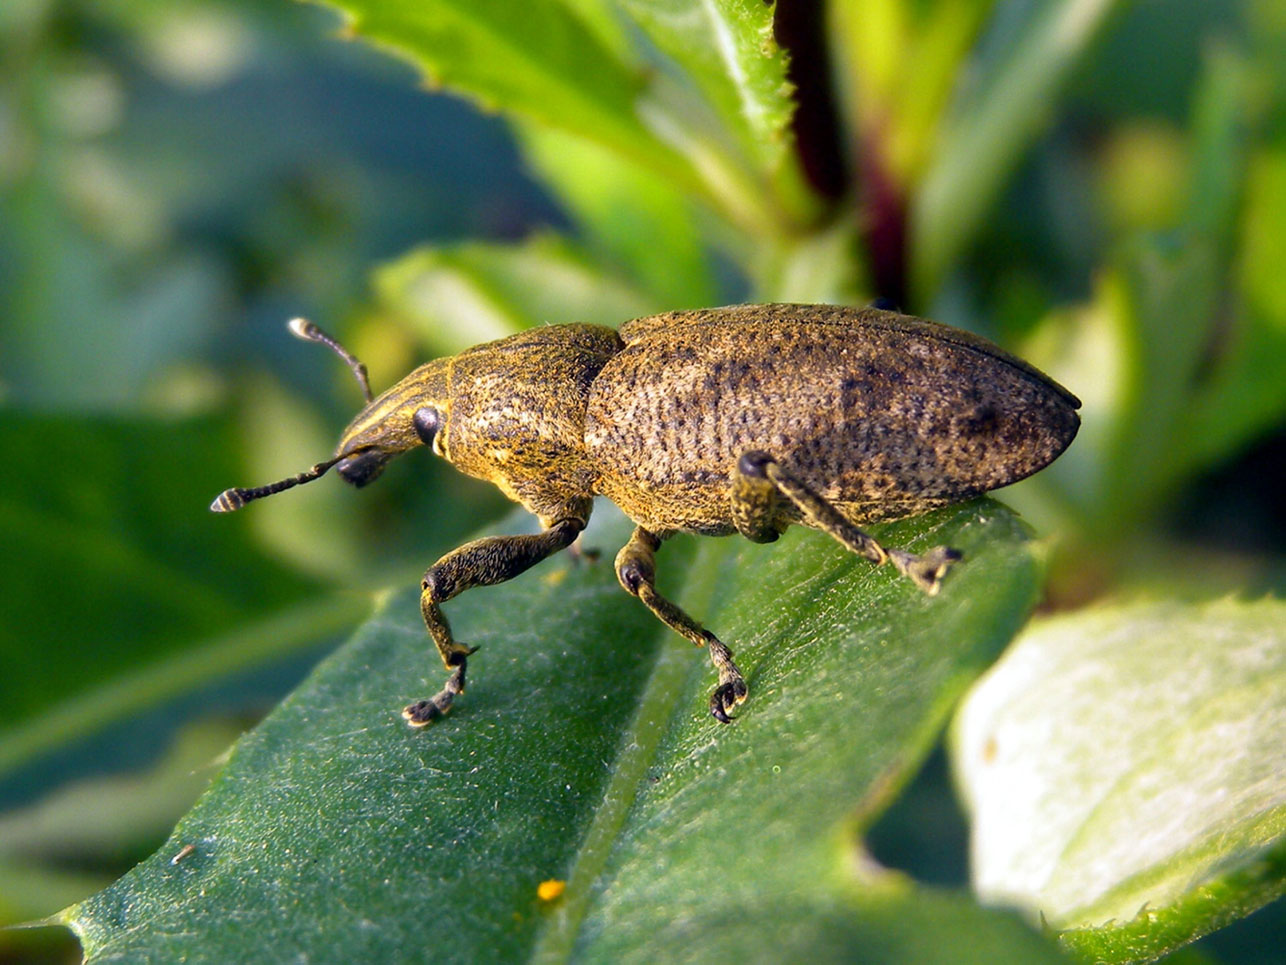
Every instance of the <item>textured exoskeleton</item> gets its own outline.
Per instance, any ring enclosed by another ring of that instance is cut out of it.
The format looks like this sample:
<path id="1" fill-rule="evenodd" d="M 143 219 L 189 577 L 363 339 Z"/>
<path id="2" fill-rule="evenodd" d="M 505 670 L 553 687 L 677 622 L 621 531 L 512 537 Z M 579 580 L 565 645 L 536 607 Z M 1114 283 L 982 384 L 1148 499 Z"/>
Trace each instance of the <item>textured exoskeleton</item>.
<path id="1" fill-rule="evenodd" d="M 421 602 L 424 621 L 450 674 L 443 691 L 404 709 L 409 723 L 420 727 L 445 713 L 463 689 L 469 648 L 455 641 L 439 605 L 467 588 L 504 582 L 573 542 L 587 524 L 594 496 L 608 496 L 638 525 L 615 561 L 619 582 L 665 623 L 696 644 L 708 646 L 719 680 L 710 701 L 711 714 L 721 721 L 748 695 L 727 646 L 655 589 L 655 551 L 674 532 L 743 536 L 758 542 L 772 542 L 793 522 L 815 527 L 877 564 L 888 561 L 930 595 L 959 553 L 941 546 L 921 556 L 882 547 L 857 524 L 914 515 L 1013 483 L 1043 468 L 1067 447 L 1079 428 L 1078 399 L 1039 371 L 977 336 L 918 318 L 881 310 L 815 305 L 746 305 L 657 315 L 628 322 L 619 330 L 576 323 L 535 328 L 420 367 L 368 404 L 344 432 L 334 458 L 271 487 L 226 490 L 211 506 L 218 512 L 318 477 L 333 465 L 344 479 L 361 487 L 377 477 L 391 457 L 423 443 L 467 474 L 491 481 L 541 519 L 541 534 L 478 539 L 446 555 L 424 574 Z M 361 365 L 313 326 L 296 321 L 296 334 L 335 346 L 366 383 Z"/>

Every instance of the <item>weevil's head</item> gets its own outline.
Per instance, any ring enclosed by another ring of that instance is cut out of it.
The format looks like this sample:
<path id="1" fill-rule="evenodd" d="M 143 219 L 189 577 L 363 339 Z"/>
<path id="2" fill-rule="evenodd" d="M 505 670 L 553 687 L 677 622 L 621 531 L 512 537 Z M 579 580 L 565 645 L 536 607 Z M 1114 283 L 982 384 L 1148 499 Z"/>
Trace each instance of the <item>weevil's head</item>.
<path id="1" fill-rule="evenodd" d="M 372 398 L 364 366 L 335 340 L 311 323 L 299 318 L 289 322 L 289 329 L 298 337 L 327 345 L 347 363 L 357 379 L 366 399 L 366 405 L 344 432 L 334 456 L 295 476 L 261 487 L 228 489 L 215 498 L 210 508 L 216 512 L 232 512 L 249 502 L 318 479 L 334 466 L 345 481 L 359 487 L 377 479 L 391 458 L 420 444 L 430 445 L 440 454 L 445 454 L 442 439 L 449 404 L 447 383 L 451 359 L 443 359 L 423 365 L 376 398 Z"/>
<path id="2" fill-rule="evenodd" d="M 336 451 L 338 473 L 346 481 L 358 487 L 364 486 L 378 477 L 392 458 L 418 445 L 428 445 L 442 456 L 442 431 L 449 406 L 447 382 L 450 359 L 440 359 L 421 366 L 365 406 L 343 433 Z"/>

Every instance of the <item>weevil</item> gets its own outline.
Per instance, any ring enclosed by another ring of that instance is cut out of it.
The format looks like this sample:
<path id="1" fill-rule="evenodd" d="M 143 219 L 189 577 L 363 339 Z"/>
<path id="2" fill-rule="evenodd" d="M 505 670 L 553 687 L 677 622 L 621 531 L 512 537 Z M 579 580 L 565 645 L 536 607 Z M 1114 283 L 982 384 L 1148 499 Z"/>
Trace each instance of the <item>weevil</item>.
<path id="1" fill-rule="evenodd" d="M 455 640 L 441 605 L 466 589 L 505 582 L 575 541 L 587 524 L 595 495 L 612 499 L 637 526 L 614 560 L 618 582 L 667 626 L 709 652 L 718 680 L 709 702 L 710 714 L 725 724 L 749 690 L 728 646 L 656 589 L 654 556 L 664 540 L 680 532 L 772 542 L 792 523 L 817 528 L 876 565 L 888 562 L 926 594 L 935 594 L 959 551 L 941 545 L 921 555 L 882 546 L 858 524 L 912 516 L 1011 484 L 1045 467 L 1070 444 L 1079 427 L 1078 399 L 1037 369 L 978 336 L 927 320 L 875 308 L 772 304 L 673 312 L 632 320 L 617 330 L 584 323 L 538 327 L 423 365 L 373 399 L 362 364 L 315 325 L 296 318 L 292 332 L 335 349 L 355 373 L 368 402 L 344 432 L 333 457 L 268 487 L 226 489 L 210 506 L 218 513 L 316 479 L 332 468 L 358 488 L 375 480 L 393 457 L 422 444 L 466 474 L 490 481 L 540 519 L 540 534 L 480 538 L 445 555 L 426 571 L 421 584 L 421 615 L 449 675 L 439 693 L 405 707 L 403 717 L 421 728 L 444 715 L 465 688 L 466 666 L 475 649 Z"/>

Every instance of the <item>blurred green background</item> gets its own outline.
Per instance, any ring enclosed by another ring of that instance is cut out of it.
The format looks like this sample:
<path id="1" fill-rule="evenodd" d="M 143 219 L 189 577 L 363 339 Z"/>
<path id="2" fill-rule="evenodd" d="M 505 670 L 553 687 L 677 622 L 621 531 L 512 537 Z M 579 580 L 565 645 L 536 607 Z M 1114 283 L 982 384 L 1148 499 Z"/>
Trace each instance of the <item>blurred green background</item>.
<path id="1" fill-rule="evenodd" d="M 1268 0 L 1176 0 L 1112 4 L 879 2 L 794 17 L 800 167 L 778 167 L 768 203 L 739 208 L 717 192 L 676 205 L 642 173 L 633 205 L 610 194 L 628 180 L 578 145 L 524 122 L 516 139 L 501 117 L 421 86 L 415 69 L 340 36 L 334 13 L 306 5 L 226 0 L 115 3 L 7 0 L 0 8 L 0 420 L 5 455 L 0 504 L 0 922 L 39 918 L 105 885 L 157 846 L 209 777 L 221 754 L 368 611 L 373 594 L 414 581 L 427 563 L 506 507 L 503 498 L 419 453 L 394 463 L 381 484 L 359 494 L 330 480 L 281 500 L 271 512 L 214 518 L 204 508 L 220 489 L 288 476 L 327 454 L 361 397 L 334 357 L 289 338 L 283 321 L 304 314 L 331 330 L 367 363 L 377 392 L 421 360 L 539 321 L 617 322 L 649 311 L 751 300 L 892 300 L 907 310 L 980 331 L 1034 360 L 1085 400 L 1083 436 L 1053 470 L 1006 496 L 1050 542 L 1049 608 L 1063 609 L 1142 587 L 1181 597 L 1281 594 L 1286 564 L 1286 7 Z M 877 857 L 931 882 L 965 882 L 963 830 L 940 755 L 873 836 Z M 1216 961 L 1269 961 L 1286 946 L 1281 902 L 1197 946 Z M 53 929 L 0 935 L 0 957 L 76 961 L 75 944 Z M 1060 7 L 1094 22 L 1061 55 L 1032 25 Z"/>

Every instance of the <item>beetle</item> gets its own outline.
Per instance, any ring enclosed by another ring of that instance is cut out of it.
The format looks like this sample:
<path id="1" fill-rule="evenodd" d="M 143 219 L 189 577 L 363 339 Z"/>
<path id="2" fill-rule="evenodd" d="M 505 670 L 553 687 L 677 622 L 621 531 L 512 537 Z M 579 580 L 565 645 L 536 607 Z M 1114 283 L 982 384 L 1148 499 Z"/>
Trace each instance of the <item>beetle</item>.
<path id="1" fill-rule="evenodd" d="M 479 538 L 441 557 L 421 582 L 421 616 L 449 674 L 443 690 L 404 708 L 405 720 L 419 728 L 445 715 L 464 688 L 470 647 L 456 641 L 440 605 L 468 588 L 505 582 L 573 543 L 587 524 L 595 495 L 607 496 L 637 525 L 614 561 L 619 583 L 665 624 L 709 653 L 719 681 L 709 700 L 710 713 L 724 724 L 749 691 L 728 647 L 655 588 L 655 555 L 663 540 L 681 532 L 772 542 L 792 523 L 818 528 L 874 564 L 890 563 L 924 592 L 933 596 L 960 552 L 940 545 L 921 555 L 882 546 L 857 524 L 906 517 L 965 500 L 1020 480 L 1046 466 L 1070 444 L 1079 427 L 1078 398 L 1038 370 L 977 335 L 897 312 L 826 305 L 767 304 L 669 312 L 629 321 L 618 330 L 584 323 L 540 326 L 421 366 L 373 399 L 364 366 L 335 340 L 302 318 L 289 323 L 296 336 L 328 345 L 345 360 L 361 384 L 367 403 L 343 433 L 333 457 L 268 487 L 226 489 L 209 507 L 219 513 L 315 479 L 334 467 L 344 480 L 360 488 L 378 477 L 392 457 L 423 444 L 466 474 L 490 481 L 540 519 L 540 534 Z"/>

